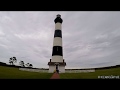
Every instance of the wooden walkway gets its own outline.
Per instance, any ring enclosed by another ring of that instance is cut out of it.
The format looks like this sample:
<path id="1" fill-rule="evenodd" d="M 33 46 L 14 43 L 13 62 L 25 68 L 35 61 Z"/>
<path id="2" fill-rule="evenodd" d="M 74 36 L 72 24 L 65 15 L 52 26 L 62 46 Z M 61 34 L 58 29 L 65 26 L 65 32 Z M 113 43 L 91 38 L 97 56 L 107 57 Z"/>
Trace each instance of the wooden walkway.
<path id="1" fill-rule="evenodd" d="M 56 71 L 56 73 L 54 73 L 50 79 L 60 79 L 59 75 Z"/>

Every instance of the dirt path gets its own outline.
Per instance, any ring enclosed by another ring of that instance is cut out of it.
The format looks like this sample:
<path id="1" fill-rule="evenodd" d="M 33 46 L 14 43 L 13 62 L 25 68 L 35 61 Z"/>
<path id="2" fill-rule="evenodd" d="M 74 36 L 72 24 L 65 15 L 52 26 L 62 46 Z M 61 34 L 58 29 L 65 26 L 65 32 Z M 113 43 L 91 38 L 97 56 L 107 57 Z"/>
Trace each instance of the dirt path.
<path id="1" fill-rule="evenodd" d="M 58 73 L 54 73 L 50 79 L 60 79 L 60 78 Z"/>

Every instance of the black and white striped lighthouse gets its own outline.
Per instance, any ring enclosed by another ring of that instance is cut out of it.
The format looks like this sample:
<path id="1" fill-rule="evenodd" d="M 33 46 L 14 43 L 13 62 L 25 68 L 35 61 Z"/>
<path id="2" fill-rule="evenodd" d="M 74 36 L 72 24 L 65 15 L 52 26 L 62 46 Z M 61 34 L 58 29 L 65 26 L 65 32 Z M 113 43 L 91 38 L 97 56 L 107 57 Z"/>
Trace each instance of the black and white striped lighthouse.
<path id="1" fill-rule="evenodd" d="M 52 73 L 56 70 L 59 70 L 60 73 L 64 73 L 65 71 L 66 62 L 64 61 L 63 56 L 62 40 L 62 24 L 63 20 L 61 19 L 61 15 L 59 14 L 57 15 L 56 16 L 56 17 L 54 21 L 55 23 L 54 39 L 53 41 L 52 56 L 52 60 L 51 58 L 49 63 L 48 61 L 49 68 L 49 72 Z"/>

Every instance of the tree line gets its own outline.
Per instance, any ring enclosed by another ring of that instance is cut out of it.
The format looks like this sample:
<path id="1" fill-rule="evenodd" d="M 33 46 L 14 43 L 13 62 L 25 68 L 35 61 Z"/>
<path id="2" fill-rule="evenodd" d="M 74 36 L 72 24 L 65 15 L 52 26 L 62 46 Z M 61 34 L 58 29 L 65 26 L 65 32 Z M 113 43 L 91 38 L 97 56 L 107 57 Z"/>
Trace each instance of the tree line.
<path id="1" fill-rule="evenodd" d="M 24 61 L 20 61 L 19 64 L 21 67 L 31 67 L 32 69 L 33 65 L 29 63 L 27 63 L 25 65 Z M 13 64 L 17 62 L 17 61 L 16 57 L 11 57 L 9 60 L 10 65 L 15 65 Z"/>

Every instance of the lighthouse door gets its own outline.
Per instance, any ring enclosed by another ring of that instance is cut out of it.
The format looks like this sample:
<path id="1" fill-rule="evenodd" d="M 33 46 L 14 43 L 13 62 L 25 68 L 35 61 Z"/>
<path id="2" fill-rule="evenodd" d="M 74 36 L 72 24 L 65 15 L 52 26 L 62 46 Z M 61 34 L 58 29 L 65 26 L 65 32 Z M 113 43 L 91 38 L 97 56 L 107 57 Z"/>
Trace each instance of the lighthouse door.
<path id="1" fill-rule="evenodd" d="M 56 66 L 56 72 L 59 73 L 58 64 Z"/>
<path id="2" fill-rule="evenodd" d="M 58 70 L 58 65 L 56 65 L 56 70 Z"/>

